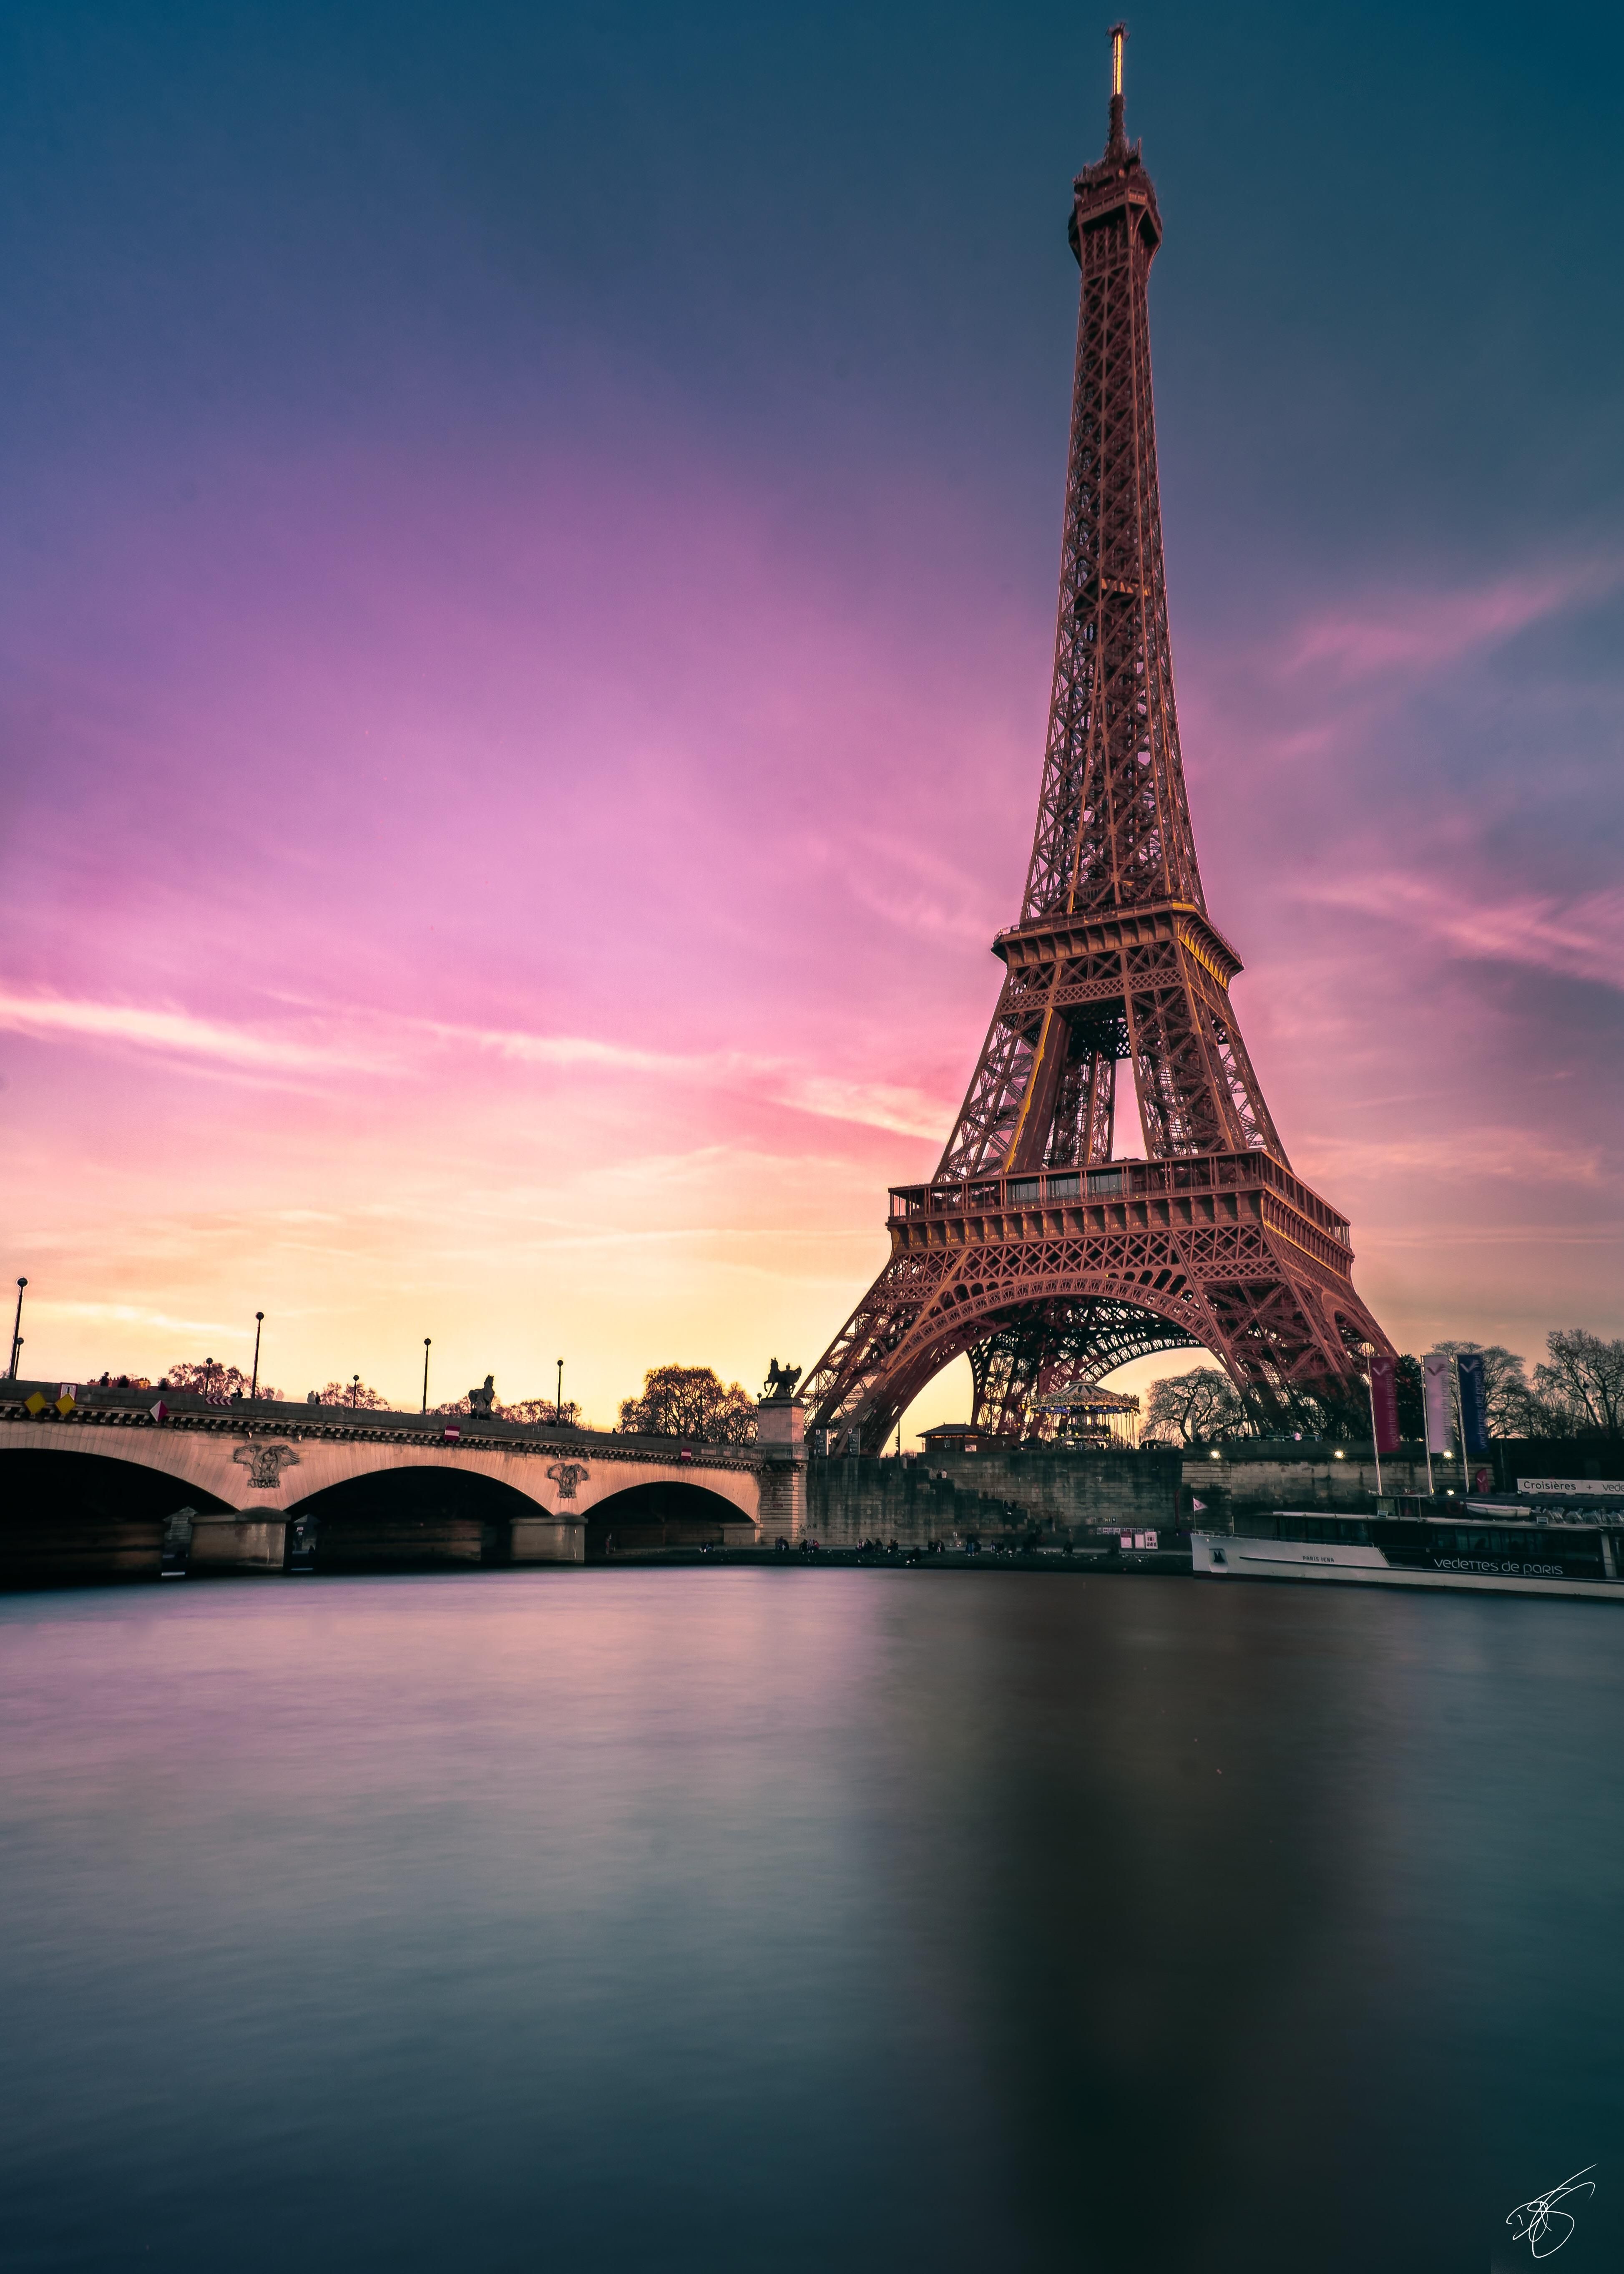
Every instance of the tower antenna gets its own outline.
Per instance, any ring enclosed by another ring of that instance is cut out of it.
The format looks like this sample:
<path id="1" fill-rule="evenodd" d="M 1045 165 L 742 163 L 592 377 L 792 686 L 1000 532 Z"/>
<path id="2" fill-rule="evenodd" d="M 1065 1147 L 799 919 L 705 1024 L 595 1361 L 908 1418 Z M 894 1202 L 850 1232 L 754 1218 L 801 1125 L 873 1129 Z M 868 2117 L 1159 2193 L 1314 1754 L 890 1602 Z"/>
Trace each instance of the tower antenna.
<path id="1" fill-rule="evenodd" d="M 1126 22 L 1119 21 L 1110 29 L 1111 56 L 1111 89 L 1109 147 L 1114 153 L 1125 149 L 1124 76 L 1124 48 L 1127 34 Z"/>

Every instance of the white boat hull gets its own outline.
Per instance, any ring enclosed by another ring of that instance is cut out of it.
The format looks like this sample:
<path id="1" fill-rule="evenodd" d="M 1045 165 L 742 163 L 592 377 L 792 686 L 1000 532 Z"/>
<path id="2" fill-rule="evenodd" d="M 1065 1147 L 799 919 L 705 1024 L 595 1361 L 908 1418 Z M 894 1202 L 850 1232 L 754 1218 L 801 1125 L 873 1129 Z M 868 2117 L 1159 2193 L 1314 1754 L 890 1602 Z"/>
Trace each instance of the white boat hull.
<path id="1" fill-rule="evenodd" d="M 1223 1577 L 1335 1581 L 1342 1584 L 1537 1595 L 1559 1595 L 1624 1600 L 1624 1583 L 1613 1580 L 1460 1570 L 1425 1570 L 1392 1565 L 1380 1547 L 1347 1543 L 1302 1542 L 1197 1532 L 1192 1535 L 1192 1569 L 1197 1575 Z"/>

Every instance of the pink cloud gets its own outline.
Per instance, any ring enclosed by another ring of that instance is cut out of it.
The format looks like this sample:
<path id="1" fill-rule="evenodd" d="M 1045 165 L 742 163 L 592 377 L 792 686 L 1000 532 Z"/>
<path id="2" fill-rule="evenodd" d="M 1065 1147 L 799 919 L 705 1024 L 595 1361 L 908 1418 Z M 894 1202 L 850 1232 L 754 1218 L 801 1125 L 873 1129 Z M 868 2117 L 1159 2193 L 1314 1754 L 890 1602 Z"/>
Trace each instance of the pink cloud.
<path id="1" fill-rule="evenodd" d="M 1624 889 L 1613 888 L 1583 896 L 1565 905 L 1549 897 L 1496 898 L 1492 881 L 1483 885 L 1481 898 L 1469 898 L 1458 888 L 1432 877 L 1390 870 L 1318 883 L 1302 896 L 1400 923 L 1442 944 L 1457 955 L 1521 965 L 1624 990 Z"/>
<path id="2" fill-rule="evenodd" d="M 76 999 L 0 989 L 0 1029 L 43 1037 L 71 1037 L 82 1042 L 133 1047 L 169 1056 L 216 1061 L 252 1073 L 357 1070 L 353 1052 L 290 1039 L 174 1008 Z"/>
<path id="3" fill-rule="evenodd" d="M 1535 575 L 1506 576 L 1481 587 L 1453 591 L 1408 591 L 1373 595 L 1364 603 L 1320 614 L 1302 626 L 1289 640 L 1280 669 L 1288 675 L 1324 666 L 1341 681 L 1429 672 L 1454 663 L 1476 648 L 1503 643 L 1535 623 L 1578 602 L 1600 597 L 1618 584 L 1620 573 L 1617 564 L 1590 561 L 1554 568 Z"/>
<path id="4" fill-rule="evenodd" d="M 1509 1123 L 1493 1126 L 1417 1128 L 1403 1124 L 1363 1138 L 1344 1133 L 1310 1133 L 1303 1150 L 1312 1155 L 1317 1176 L 1332 1178 L 1347 1177 L 1398 1179 L 1412 1177 L 1480 1179 L 1486 1177 L 1551 1181 L 1592 1187 L 1616 1175 L 1617 1162 L 1608 1162 L 1599 1144 L 1561 1140 Z"/>
<path id="5" fill-rule="evenodd" d="M 327 1075 L 338 1086 L 357 1075 L 432 1078 L 439 1052 L 485 1053 L 521 1065 L 603 1080 L 618 1076 L 640 1078 L 658 1087 L 685 1083 L 723 1091 L 747 1090 L 788 1111 L 917 1137 L 940 1136 L 951 1118 L 951 1104 L 914 1088 L 809 1072 L 795 1060 L 737 1052 L 681 1053 L 643 1050 L 595 1037 L 474 1028 L 333 1007 L 315 1021 L 327 1039 L 310 1042 L 175 1010 L 0 991 L 0 1028 L 41 1038 L 148 1050 L 161 1057 L 215 1061 L 257 1074 L 267 1070 Z"/>

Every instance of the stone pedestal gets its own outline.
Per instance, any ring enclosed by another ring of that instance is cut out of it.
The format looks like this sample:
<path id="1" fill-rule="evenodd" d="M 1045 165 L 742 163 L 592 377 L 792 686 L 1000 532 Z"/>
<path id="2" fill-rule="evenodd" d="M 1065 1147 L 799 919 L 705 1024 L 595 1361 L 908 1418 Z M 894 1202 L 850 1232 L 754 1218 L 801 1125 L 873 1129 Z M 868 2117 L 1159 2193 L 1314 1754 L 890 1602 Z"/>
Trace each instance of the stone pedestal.
<path id="1" fill-rule="evenodd" d="M 759 1477 L 760 1516 L 759 1538 L 763 1546 L 783 1540 L 798 1546 L 806 1534 L 807 1456 L 803 1440 L 805 1404 L 799 1397 L 763 1398 L 757 1405 L 757 1449 L 763 1457 Z"/>
<path id="2" fill-rule="evenodd" d="M 515 1517 L 511 1525 L 511 1562 L 515 1566 L 538 1563 L 583 1563 L 585 1559 L 585 1525 L 582 1517 L 565 1518 L 540 1513 L 535 1517 Z"/>

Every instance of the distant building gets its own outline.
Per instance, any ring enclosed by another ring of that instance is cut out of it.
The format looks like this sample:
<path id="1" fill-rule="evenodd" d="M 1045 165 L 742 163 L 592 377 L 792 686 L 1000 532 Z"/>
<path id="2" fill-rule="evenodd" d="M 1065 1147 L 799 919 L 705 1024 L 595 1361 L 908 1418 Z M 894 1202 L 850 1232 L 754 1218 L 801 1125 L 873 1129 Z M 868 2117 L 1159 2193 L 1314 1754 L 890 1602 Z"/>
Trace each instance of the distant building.
<path id="1" fill-rule="evenodd" d="M 979 1450 L 981 1433 L 970 1425 L 942 1424 L 921 1432 L 921 1442 L 927 1450 L 948 1453 L 974 1453 Z"/>

